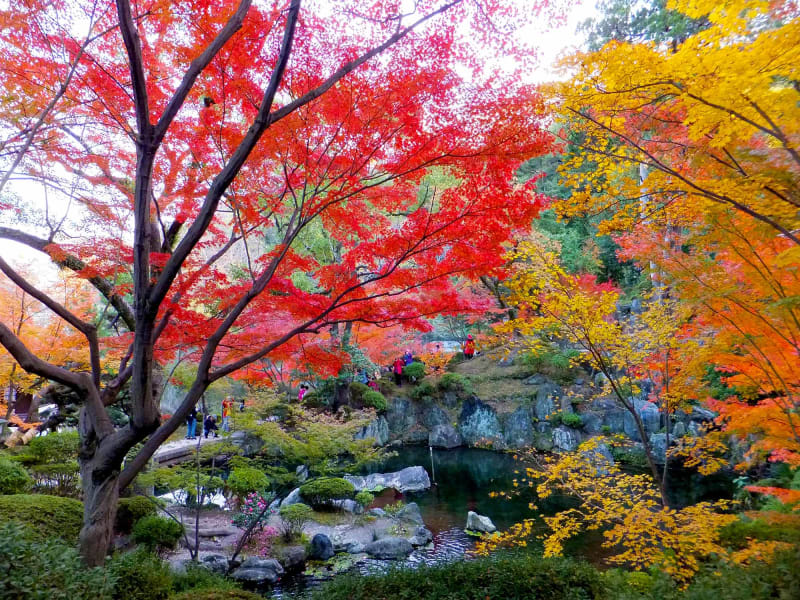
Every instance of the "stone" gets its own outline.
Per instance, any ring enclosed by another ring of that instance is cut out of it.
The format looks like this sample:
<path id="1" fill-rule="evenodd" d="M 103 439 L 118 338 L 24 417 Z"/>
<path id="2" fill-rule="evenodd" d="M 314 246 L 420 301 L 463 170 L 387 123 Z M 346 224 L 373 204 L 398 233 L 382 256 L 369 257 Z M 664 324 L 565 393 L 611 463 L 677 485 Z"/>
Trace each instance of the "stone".
<path id="1" fill-rule="evenodd" d="M 208 554 L 201 557 L 199 562 L 202 566 L 215 573 L 220 574 L 225 574 L 229 567 L 229 563 L 228 558 L 224 555 L 215 553 L 213 554 Z"/>
<path id="2" fill-rule="evenodd" d="M 329 502 L 332 507 L 342 511 L 354 514 L 359 514 L 363 513 L 363 507 L 358 503 L 351 499 L 339 499 Z"/>
<path id="3" fill-rule="evenodd" d="M 685 436 L 687 432 L 686 425 L 682 422 L 677 422 L 673 428 L 672 434 L 674 438 L 679 438 Z"/>
<path id="4" fill-rule="evenodd" d="M 296 468 L 296 477 L 298 482 L 301 483 L 305 482 L 309 476 L 309 471 L 307 465 L 301 465 Z"/>
<path id="5" fill-rule="evenodd" d="M 485 533 L 492 533 L 497 530 L 489 517 L 480 515 L 472 511 L 469 511 L 467 517 L 466 530 L 471 531 Z"/>
<path id="6" fill-rule="evenodd" d="M 602 416 L 595 412 L 590 411 L 582 413 L 584 431 L 590 434 L 596 434 L 601 432 L 603 421 Z"/>
<path id="7" fill-rule="evenodd" d="M 269 506 L 269 510 L 273 511 L 277 510 L 281 505 L 281 499 L 277 498 L 271 502 Z"/>
<path id="8" fill-rule="evenodd" d="M 306 560 L 306 551 L 304 546 L 296 545 L 298 546 L 288 546 L 280 548 L 277 552 L 276 558 L 287 572 L 298 571 L 303 570 Z"/>
<path id="9" fill-rule="evenodd" d="M 356 476 L 346 475 L 343 477 L 354 485 L 356 491 L 367 490 L 369 491 L 388 488 L 394 489 L 402 493 L 418 491 L 429 489 L 431 485 L 429 475 L 423 466 L 413 466 L 401 470 L 401 471 L 383 474 L 379 473 L 363 476 Z"/>
<path id="10" fill-rule="evenodd" d="M 310 558 L 316 560 L 327 560 L 334 555 L 334 550 L 333 545 L 329 537 L 323 533 L 318 533 L 311 539 Z"/>
<path id="11" fill-rule="evenodd" d="M 490 406 L 473 396 L 464 402 L 459 419 L 459 431 L 463 440 L 469 445 L 482 444 L 488 444 L 497 449 L 505 449 L 505 444 L 500 423 L 496 413 Z"/>
<path id="12" fill-rule="evenodd" d="M 607 444 L 603 442 L 598 442 L 595 447 L 589 450 L 582 450 L 581 454 L 589 459 L 596 468 L 596 476 L 604 476 L 609 474 L 609 468 L 615 465 L 615 461 Z"/>
<path id="13" fill-rule="evenodd" d="M 281 503 L 281 506 L 286 506 L 303 502 L 303 499 L 300 493 L 300 488 L 296 488 L 286 496 Z"/>
<path id="14" fill-rule="evenodd" d="M 419 507 L 416 502 L 409 502 L 396 513 L 396 518 L 403 521 L 409 521 L 420 525 L 424 524 Z"/>
<path id="15" fill-rule="evenodd" d="M 505 443 L 509 448 L 518 449 L 529 447 L 533 444 L 533 438 L 534 434 L 531 408 L 522 406 L 505 417 L 503 425 L 503 432 Z"/>
<path id="16" fill-rule="evenodd" d="M 451 420 L 447 412 L 442 408 L 432 403 L 429 408 L 422 411 L 422 422 L 428 429 L 432 430 L 438 426 L 450 425 Z"/>
<path id="17" fill-rule="evenodd" d="M 424 527 L 418 527 L 415 531 L 413 536 L 409 538 L 409 542 L 414 546 L 423 546 L 429 544 L 433 539 L 433 535 L 431 531 Z"/>
<path id="18" fill-rule="evenodd" d="M 687 427 L 687 431 L 690 436 L 694 437 L 698 437 L 700 434 L 700 426 L 695 422 L 690 422 L 688 426 Z"/>
<path id="19" fill-rule="evenodd" d="M 374 558 L 386 560 L 395 560 L 405 557 L 413 551 L 413 547 L 410 541 L 404 538 L 396 537 L 387 537 L 368 544 L 364 549 L 365 552 Z"/>
<path id="20" fill-rule="evenodd" d="M 386 415 L 386 419 L 389 431 L 391 435 L 401 438 L 416 426 L 417 422 L 416 410 L 412 402 L 408 398 L 399 397 L 389 400 Z"/>
<path id="21" fill-rule="evenodd" d="M 547 427 L 546 431 L 541 432 L 537 431 L 534 435 L 533 440 L 533 447 L 538 450 L 547 452 L 552 451 L 554 443 L 551 428 Z"/>
<path id="22" fill-rule="evenodd" d="M 229 440 L 241 449 L 244 456 L 253 456 L 259 452 L 264 447 L 265 443 L 262 438 L 248 431 L 240 430 L 231 434 Z"/>
<path id="23" fill-rule="evenodd" d="M 446 407 L 450 408 L 454 408 L 458 405 L 459 401 L 458 394 L 452 391 L 446 391 L 442 396 L 442 402 Z"/>
<path id="24" fill-rule="evenodd" d="M 548 382 L 547 378 L 541 374 L 534 374 L 523 381 L 523 385 L 541 385 Z"/>
<path id="25" fill-rule="evenodd" d="M 651 450 L 653 454 L 654 461 L 658 464 L 665 464 L 666 460 L 667 442 L 667 437 L 666 433 L 656 433 L 650 435 L 649 440 Z"/>
<path id="26" fill-rule="evenodd" d="M 571 428 L 564 426 L 559 426 L 553 430 L 553 442 L 554 450 L 570 452 L 576 450 L 580 442 L 580 437 L 577 431 Z"/>
<path id="27" fill-rule="evenodd" d="M 607 377 L 601 372 L 595 374 L 593 381 L 595 387 L 602 388 L 608 381 Z"/>
<path id="28" fill-rule="evenodd" d="M 567 396 L 563 396 L 559 398 L 560 402 L 560 409 L 562 413 L 567 414 L 573 413 L 574 411 L 571 398 Z"/>
<path id="29" fill-rule="evenodd" d="M 370 438 L 374 439 L 374 445 L 378 447 L 385 446 L 389 440 L 390 434 L 388 421 L 382 415 L 376 419 L 372 421 L 355 434 L 354 438 L 358 440 Z"/>
<path id="30" fill-rule="evenodd" d="M 458 431 L 451 424 L 435 425 L 430 432 L 428 438 L 428 445 L 437 448 L 452 449 L 462 445 L 463 441 Z"/>
<path id="31" fill-rule="evenodd" d="M 633 402 L 635 410 L 642 422 L 645 432 L 648 436 L 653 433 L 657 433 L 660 429 L 660 414 L 656 405 L 648 401 L 638 399 Z M 623 429 L 625 434 L 635 441 L 641 442 L 642 440 L 633 415 L 629 412 L 625 411 L 623 419 Z"/>
<path id="32" fill-rule="evenodd" d="M 690 419 L 695 422 L 713 421 L 717 415 L 713 411 L 697 406 L 693 406 L 690 415 Z"/>
<path id="33" fill-rule="evenodd" d="M 639 314 L 643 312 L 642 301 L 638 298 L 634 298 L 631 302 L 630 306 L 630 310 L 632 313 Z"/>
<path id="34" fill-rule="evenodd" d="M 360 542 L 351 542 L 345 546 L 343 551 L 352 554 L 360 554 L 365 552 L 366 545 Z"/>
<path id="35" fill-rule="evenodd" d="M 186 574 L 186 569 L 189 564 L 193 562 L 189 559 L 173 559 L 168 561 L 169 568 L 172 573 L 176 575 L 182 575 Z"/>
<path id="36" fill-rule="evenodd" d="M 373 508 L 368 511 L 368 515 L 379 517 L 384 517 L 388 516 L 388 515 L 384 509 L 380 508 Z"/>
<path id="37" fill-rule="evenodd" d="M 534 406 L 534 416 L 540 421 L 546 421 L 549 416 L 557 412 L 556 403 L 561 396 L 562 389 L 554 384 L 547 384 L 541 386 L 537 392 L 536 399 Z"/>
<path id="38" fill-rule="evenodd" d="M 241 566 L 232 573 L 231 577 L 237 580 L 257 584 L 269 583 L 273 584 L 278 581 L 285 571 L 278 561 L 274 559 L 264 559 L 256 557 L 249 557 L 243 562 Z"/>

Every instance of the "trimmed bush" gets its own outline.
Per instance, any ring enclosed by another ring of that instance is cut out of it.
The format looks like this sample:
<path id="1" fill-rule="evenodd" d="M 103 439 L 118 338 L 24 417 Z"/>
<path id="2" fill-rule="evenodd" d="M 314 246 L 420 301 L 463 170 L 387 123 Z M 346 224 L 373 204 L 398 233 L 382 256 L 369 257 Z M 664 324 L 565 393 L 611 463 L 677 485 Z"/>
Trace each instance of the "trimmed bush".
<path id="1" fill-rule="evenodd" d="M 207 589 L 193 590 L 169 596 L 169 600 L 263 600 L 263 596 L 239 589 L 229 589 L 224 587 L 219 589 Z"/>
<path id="2" fill-rule="evenodd" d="M 565 413 L 561 412 L 563 413 L 559 413 L 560 423 L 568 427 L 575 428 L 579 428 L 583 426 L 583 419 L 581 415 L 576 413 Z"/>
<path id="3" fill-rule="evenodd" d="M 152 515 L 141 518 L 134 526 L 132 532 L 132 538 L 134 542 L 145 547 L 152 552 L 157 552 L 167 549 L 175 548 L 177 543 L 184 533 L 182 525 L 172 519 L 162 517 L 155 515 Z"/>
<path id="4" fill-rule="evenodd" d="M 466 393 L 469 389 L 469 382 L 465 377 L 457 373 L 445 373 L 438 381 L 438 388 L 444 392 Z"/>
<path id="5" fill-rule="evenodd" d="M 414 400 L 418 401 L 427 398 L 432 398 L 436 396 L 436 389 L 431 383 L 427 381 L 423 381 L 410 392 L 410 397 Z"/>
<path id="6" fill-rule="evenodd" d="M 553 599 L 574 600 L 586 600 L 603 597 L 604 589 L 601 574 L 588 564 L 565 558 L 544 559 L 529 555 L 510 558 L 500 557 L 409 569 L 397 569 L 382 575 L 343 575 L 321 586 L 310 596 L 314 600 L 373 600 L 377 598 L 390 598 L 394 600 L 483 600 L 487 598 L 514 600 L 549 600 Z"/>
<path id="7" fill-rule="evenodd" d="M 118 555 L 112 558 L 107 567 L 109 573 L 115 579 L 114 592 L 114 598 L 121 600 L 166 600 L 172 591 L 172 574 L 168 564 L 155 555 L 148 551 L 140 548 L 133 551 Z"/>
<path id="8" fill-rule="evenodd" d="M 183 597 L 182 593 L 191 590 L 196 592 L 202 590 L 203 592 L 208 591 L 222 592 L 228 590 L 233 590 L 238 591 L 239 589 L 235 582 L 227 578 L 223 575 L 215 573 L 204 567 L 194 563 L 190 563 L 186 565 L 185 573 L 172 573 L 172 584 L 173 596 L 179 594 Z"/>
<path id="9" fill-rule="evenodd" d="M 300 494 L 310 505 L 315 507 L 324 505 L 334 500 L 340 499 L 353 498 L 355 491 L 353 484 L 342 478 L 329 477 L 317 479 L 304 484 L 300 488 Z"/>
<path id="10" fill-rule="evenodd" d="M 800 515 L 771 515 L 765 514 L 763 518 L 752 519 L 743 515 L 740 520 L 723 527 L 720 531 L 720 541 L 722 545 L 737 550 L 746 547 L 752 540 L 765 541 L 769 540 L 789 543 L 800 546 Z"/>
<path id="11" fill-rule="evenodd" d="M 269 487 L 269 480 L 266 474 L 258 468 L 245 466 L 233 468 L 228 477 L 226 484 L 228 488 L 235 497 L 241 501 L 252 493 L 261 492 L 265 490 Z"/>
<path id="12" fill-rule="evenodd" d="M 141 518 L 156 514 L 157 510 L 155 504 L 144 496 L 131 496 L 133 497 L 119 499 L 115 524 L 115 531 L 122 533 L 130 533 L 133 527 Z"/>
<path id="13" fill-rule="evenodd" d="M 387 408 L 387 401 L 383 394 L 370 388 L 364 395 L 362 399 L 364 406 L 372 407 L 379 411 L 385 411 Z"/>
<path id="14" fill-rule="evenodd" d="M 408 379 L 417 381 L 423 378 L 425 374 L 425 364 L 418 362 L 413 362 L 403 367 L 403 375 Z"/>
<path id="15" fill-rule="evenodd" d="M 288 541 L 301 536 L 304 525 L 308 522 L 312 520 L 314 514 L 311 507 L 302 503 L 296 503 L 289 505 L 280 507 L 279 514 L 282 520 L 284 538 Z"/>
<path id="16" fill-rule="evenodd" d="M 364 401 L 364 397 L 368 391 L 372 391 L 370 387 L 360 382 L 355 381 L 350 383 L 349 388 L 351 399 L 355 405 L 361 405 Z"/>
<path id="17" fill-rule="evenodd" d="M 355 501 L 359 504 L 364 508 L 368 506 L 374 501 L 375 497 L 373 494 L 366 490 L 362 490 L 355 495 Z"/>
<path id="18" fill-rule="evenodd" d="M 83 523 L 83 506 L 81 502 L 68 498 L 38 494 L 18 494 L 0 496 L 0 522 L 16 521 L 28 527 L 33 538 L 38 541 L 43 541 L 49 538 L 58 537 L 70 544 L 76 543 Z"/>
<path id="19" fill-rule="evenodd" d="M 113 579 L 100 568 L 88 569 L 82 562 L 76 549 L 60 540 L 52 539 L 41 542 L 36 540 L 37 535 L 27 528 L 17 523 L 7 522 L 0 525 L 0 598 L 19 600 L 111 600 Z"/>
<path id="20" fill-rule="evenodd" d="M 0 457 L 0 495 L 21 494 L 29 490 L 34 482 L 25 469 L 19 464 L 9 460 L 4 457 Z"/>

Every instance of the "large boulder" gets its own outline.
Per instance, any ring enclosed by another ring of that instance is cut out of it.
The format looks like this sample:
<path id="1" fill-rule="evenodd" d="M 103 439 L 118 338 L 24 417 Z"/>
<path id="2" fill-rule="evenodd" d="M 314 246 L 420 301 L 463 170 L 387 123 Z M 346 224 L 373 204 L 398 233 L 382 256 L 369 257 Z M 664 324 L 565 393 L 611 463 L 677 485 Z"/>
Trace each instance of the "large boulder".
<path id="1" fill-rule="evenodd" d="M 666 433 L 656 433 L 650 435 L 649 440 L 650 446 L 654 459 L 657 464 L 665 464 L 666 460 L 667 444 L 667 438 Z"/>
<path id="2" fill-rule="evenodd" d="M 596 472 L 597 476 L 604 476 L 609 474 L 609 469 L 615 465 L 615 461 L 608 445 L 603 442 L 599 442 L 592 448 L 587 450 L 585 449 L 581 451 L 582 455 L 590 460 L 592 464 L 596 467 Z"/>
<path id="3" fill-rule="evenodd" d="M 464 402 L 459 419 L 459 431 L 466 444 L 473 445 L 477 443 L 488 444 L 498 449 L 504 449 L 506 445 L 503 438 L 501 425 L 497 415 L 493 409 L 478 398 L 473 396 Z"/>
<path id="4" fill-rule="evenodd" d="M 405 557 L 413 551 L 413 547 L 410 541 L 404 538 L 396 537 L 386 537 L 366 545 L 364 551 L 371 556 L 375 558 L 387 560 L 395 560 Z"/>
<path id="5" fill-rule="evenodd" d="M 557 412 L 557 408 L 560 404 L 560 400 L 562 393 L 562 389 L 558 386 L 552 383 L 548 383 L 541 386 L 537 391 L 536 400 L 534 406 L 534 416 L 541 422 L 545 421 L 553 414 Z"/>
<path id="6" fill-rule="evenodd" d="M 199 561 L 200 565 L 213 572 L 219 574 L 225 574 L 229 567 L 229 563 L 228 559 L 224 554 L 212 553 L 201 557 Z"/>
<path id="7" fill-rule="evenodd" d="M 284 569 L 276 559 L 264 559 L 256 557 L 248 557 L 231 575 L 235 580 L 257 584 L 269 583 L 272 584 L 276 583 L 284 573 Z"/>
<path id="8" fill-rule="evenodd" d="M 559 426 L 553 430 L 553 444 L 554 450 L 569 452 L 576 450 L 580 442 L 580 435 L 575 429 L 564 426 Z"/>
<path id="9" fill-rule="evenodd" d="M 300 488 L 295 488 L 285 497 L 279 506 L 286 506 L 299 503 L 303 503 L 303 499 L 300 493 Z"/>
<path id="10" fill-rule="evenodd" d="M 240 430 L 231 434 L 230 441 L 241 449 L 244 456 L 254 456 L 262 449 L 265 444 L 264 439 L 246 430 Z"/>
<path id="11" fill-rule="evenodd" d="M 374 445 L 380 447 L 384 446 L 388 443 L 390 435 L 388 422 L 382 415 L 376 419 L 372 421 L 355 434 L 355 439 L 360 440 L 370 438 L 374 439 Z"/>
<path id="12" fill-rule="evenodd" d="M 533 443 L 534 431 L 531 410 L 529 407 L 521 406 L 515 411 L 507 415 L 504 420 L 503 427 L 503 433 L 505 442 L 508 447 L 516 449 L 530 447 Z"/>
<path id="13" fill-rule="evenodd" d="M 357 476 L 345 475 L 345 479 L 351 482 L 354 486 L 356 491 L 367 490 L 375 490 L 389 488 L 394 489 L 402 493 L 425 490 L 430 488 L 431 484 L 427 471 L 422 466 L 413 466 L 401 470 L 401 471 L 383 474 L 379 473 L 363 476 Z"/>
<path id="14" fill-rule="evenodd" d="M 646 435 L 657 433 L 660 429 L 660 414 L 656 405 L 646 400 L 636 399 L 634 402 L 634 410 L 642 422 Z M 642 440 L 633 415 L 629 412 L 625 410 L 624 419 L 624 433 L 634 440 L 641 442 Z"/>
<path id="15" fill-rule="evenodd" d="M 449 425 L 451 420 L 447 412 L 442 408 L 434 404 L 430 404 L 423 410 L 421 415 L 423 424 L 429 429 L 432 430 L 438 426 Z"/>
<path id="16" fill-rule="evenodd" d="M 398 511 L 395 516 L 398 520 L 409 521 L 420 525 L 424 524 L 419 507 L 416 502 L 409 502 Z"/>
<path id="17" fill-rule="evenodd" d="M 414 546 L 423 546 L 428 544 L 433 540 L 433 536 L 432 532 L 425 527 L 421 526 L 416 529 L 414 535 L 409 538 L 409 542 Z"/>
<path id="18" fill-rule="evenodd" d="M 463 441 L 460 434 L 450 423 L 442 425 L 437 425 L 433 427 L 429 434 L 428 440 L 428 444 L 433 447 L 438 448 L 450 449 L 458 447 L 462 445 Z"/>
<path id="19" fill-rule="evenodd" d="M 480 515 L 472 511 L 469 511 L 467 517 L 466 530 L 469 531 L 484 533 L 493 533 L 497 529 L 489 517 Z"/>
<path id="20" fill-rule="evenodd" d="M 310 558 L 316 560 L 327 560 L 334 556 L 334 547 L 329 537 L 323 533 L 318 533 L 311 539 Z"/>
<path id="21" fill-rule="evenodd" d="M 389 400 L 386 415 L 386 419 L 389 431 L 391 435 L 397 438 L 404 439 L 408 432 L 415 428 L 417 424 L 417 417 L 414 404 L 407 398 L 400 397 Z"/>
<path id="22" fill-rule="evenodd" d="M 359 514 L 363 513 L 363 509 L 362 505 L 358 503 L 351 499 L 337 499 L 330 501 L 329 505 L 334 508 L 343 512 L 355 514 Z"/>
<path id="23" fill-rule="evenodd" d="M 674 428 L 673 426 L 672 434 L 674 438 L 678 438 L 682 437 L 686 435 L 687 431 L 686 425 L 682 422 L 678 421 L 680 422 L 675 423 Z"/>
<path id="24" fill-rule="evenodd" d="M 290 572 L 303 570 L 306 560 L 306 551 L 304 546 L 297 545 L 299 546 L 286 546 L 276 550 L 276 558 L 287 572 Z"/>

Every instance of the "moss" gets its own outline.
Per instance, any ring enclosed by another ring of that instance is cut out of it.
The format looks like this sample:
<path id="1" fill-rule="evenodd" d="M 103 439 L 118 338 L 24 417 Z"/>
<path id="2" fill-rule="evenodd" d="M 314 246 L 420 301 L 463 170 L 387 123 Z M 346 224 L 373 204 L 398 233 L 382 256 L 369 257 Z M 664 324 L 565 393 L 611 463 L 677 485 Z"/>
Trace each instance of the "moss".
<path id="1" fill-rule="evenodd" d="M 32 495 L 24 494 L 0 496 L 0 522 L 15 521 L 27 526 L 35 538 L 42 541 L 54 537 L 58 537 L 69 543 L 76 543 L 83 521 L 83 506 L 81 502 L 70 498 L 37 494 Z"/>

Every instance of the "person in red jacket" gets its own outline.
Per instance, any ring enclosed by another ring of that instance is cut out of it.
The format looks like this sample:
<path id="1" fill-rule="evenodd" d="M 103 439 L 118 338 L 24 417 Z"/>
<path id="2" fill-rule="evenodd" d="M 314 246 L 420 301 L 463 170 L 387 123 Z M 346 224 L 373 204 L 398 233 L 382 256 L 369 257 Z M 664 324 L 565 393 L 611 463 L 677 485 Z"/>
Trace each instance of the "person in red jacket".
<path id="1" fill-rule="evenodd" d="M 471 359 L 474 357 L 475 349 L 475 344 L 473 339 L 471 335 L 468 335 L 465 343 L 463 352 L 466 359 Z"/>
<path id="2" fill-rule="evenodd" d="M 403 358 L 398 357 L 393 364 L 393 371 L 396 385 L 400 386 L 402 382 L 402 378 L 403 368 L 405 364 Z"/>

